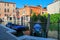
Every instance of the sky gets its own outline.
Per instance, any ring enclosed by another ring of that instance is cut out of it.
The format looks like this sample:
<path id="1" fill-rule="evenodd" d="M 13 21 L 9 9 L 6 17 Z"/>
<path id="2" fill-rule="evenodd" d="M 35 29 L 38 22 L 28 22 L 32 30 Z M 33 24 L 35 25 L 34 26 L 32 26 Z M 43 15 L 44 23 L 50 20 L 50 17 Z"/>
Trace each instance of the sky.
<path id="1" fill-rule="evenodd" d="M 15 2 L 16 3 L 16 7 L 19 8 L 23 8 L 25 6 L 23 5 L 34 6 L 41 5 L 42 7 L 46 7 L 54 1 L 52 0 L 4 0 L 10 2 Z"/>

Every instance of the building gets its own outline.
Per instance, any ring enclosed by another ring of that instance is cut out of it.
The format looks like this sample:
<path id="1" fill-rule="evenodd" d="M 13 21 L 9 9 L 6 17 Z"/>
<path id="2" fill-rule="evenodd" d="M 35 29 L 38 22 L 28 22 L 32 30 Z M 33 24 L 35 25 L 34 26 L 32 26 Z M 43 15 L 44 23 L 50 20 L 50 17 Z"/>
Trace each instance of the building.
<path id="1" fill-rule="evenodd" d="M 17 15 L 20 21 L 20 24 L 25 25 L 28 25 L 29 24 L 30 20 L 30 16 L 32 16 L 35 12 L 36 15 L 40 14 L 41 15 L 45 13 L 46 11 L 47 13 L 47 9 L 45 8 L 40 7 L 42 6 L 26 6 L 25 4 L 24 8 L 20 8 L 18 14 L 20 15 Z M 27 24 L 27 23 L 28 23 L 28 24 Z"/>
<path id="2" fill-rule="evenodd" d="M 19 10 L 20 14 L 19 13 L 20 17 L 20 21 L 24 23 L 22 24 L 25 25 L 26 21 L 28 23 L 29 21 L 30 23 L 30 17 L 33 13 L 37 14 L 35 15 L 42 14 L 42 7 L 40 6 L 35 6 L 37 7 L 33 6 L 24 6 L 24 8 L 22 8 Z M 27 25 L 29 24 L 26 24 L 26 26 Z"/>
<path id="3" fill-rule="evenodd" d="M 54 0 L 54 2 L 60 1 L 58 0 Z"/>
<path id="4" fill-rule="evenodd" d="M 47 13 L 47 9 L 46 8 L 42 8 L 42 7 L 38 5 L 39 6 L 29 6 L 25 5 L 24 8 L 16 8 L 16 4 L 12 2 L 6 2 L 0 1 L 0 18 L 3 19 L 5 23 L 10 22 L 18 24 L 23 24 L 23 21 L 25 23 L 26 22 L 30 22 L 30 16 L 32 16 L 35 12 L 36 15 L 40 14 L 41 15 L 45 13 L 46 11 Z M 27 25 L 28 25 L 28 24 L 27 23 Z"/>
<path id="5" fill-rule="evenodd" d="M 9 21 L 13 22 L 14 18 L 15 16 L 16 18 L 16 9 L 15 11 L 16 7 L 16 4 L 11 2 L 6 2 L 0 1 L 0 18 L 3 19 L 3 20 L 9 22 L 7 21 L 11 22 Z M 13 16 L 14 16 L 14 17 L 13 18 Z"/>
<path id="6" fill-rule="evenodd" d="M 45 6 L 42 10 L 42 14 L 48 14 L 47 9 Z"/>
<path id="7" fill-rule="evenodd" d="M 47 6 L 47 10 L 49 14 L 51 14 L 60 13 L 60 1 L 55 1 L 57 2 L 54 2 L 51 4 Z"/>
<path id="8" fill-rule="evenodd" d="M 17 8 L 16 7 L 16 12 L 17 24 L 20 24 L 20 20 L 19 22 L 20 18 L 19 12 L 20 14 L 19 10 L 21 9 Z"/>

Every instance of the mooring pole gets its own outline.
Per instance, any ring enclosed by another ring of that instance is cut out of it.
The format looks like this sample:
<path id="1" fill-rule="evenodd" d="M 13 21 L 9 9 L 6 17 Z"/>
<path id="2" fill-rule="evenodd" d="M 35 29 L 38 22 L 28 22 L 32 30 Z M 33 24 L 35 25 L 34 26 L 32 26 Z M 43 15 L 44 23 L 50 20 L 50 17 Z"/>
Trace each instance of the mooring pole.
<path id="1" fill-rule="evenodd" d="M 50 14 L 48 14 L 47 24 L 46 31 L 46 39 L 48 36 L 48 32 L 50 24 Z"/>
<path id="2" fill-rule="evenodd" d="M 58 17 L 58 40 L 60 40 L 60 19 Z"/>

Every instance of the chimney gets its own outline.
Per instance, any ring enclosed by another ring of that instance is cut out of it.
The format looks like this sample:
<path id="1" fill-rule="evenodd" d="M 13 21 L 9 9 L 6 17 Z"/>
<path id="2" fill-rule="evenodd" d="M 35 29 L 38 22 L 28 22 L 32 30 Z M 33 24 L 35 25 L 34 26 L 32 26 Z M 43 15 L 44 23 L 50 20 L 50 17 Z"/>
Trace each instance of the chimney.
<path id="1" fill-rule="evenodd" d="M 28 7 L 26 4 L 24 7 Z"/>
<path id="2" fill-rule="evenodd" d="M 36 5 L 39 7 L 41 7 L 41 5 Z"/>

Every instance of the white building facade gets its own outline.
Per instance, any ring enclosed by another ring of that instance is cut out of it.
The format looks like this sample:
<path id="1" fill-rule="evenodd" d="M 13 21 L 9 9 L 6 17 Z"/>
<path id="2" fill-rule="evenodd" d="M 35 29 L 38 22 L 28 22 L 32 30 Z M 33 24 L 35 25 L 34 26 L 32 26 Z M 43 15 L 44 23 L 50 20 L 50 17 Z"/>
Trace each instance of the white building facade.
<path id="1" fill-rule="evenodd" d="M 51 14 L 60 13 L 60 1 L 57 1 L 47 6 L 47 10 L 49 14 Z"/>

